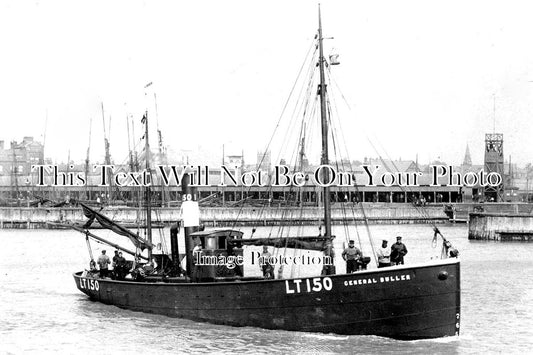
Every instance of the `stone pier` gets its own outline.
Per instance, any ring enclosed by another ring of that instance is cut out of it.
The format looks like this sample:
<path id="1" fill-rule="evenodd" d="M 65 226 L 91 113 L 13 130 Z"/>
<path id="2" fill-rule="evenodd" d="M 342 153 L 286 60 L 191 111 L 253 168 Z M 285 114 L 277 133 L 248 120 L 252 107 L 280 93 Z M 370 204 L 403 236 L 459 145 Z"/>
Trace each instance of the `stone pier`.
<path id="1" fill-rule="evenodd" d="M 202 207 L 200 217 L 202 223 L 208 226 L 278 225 L 289 224 L 316 224 L 318 220 L 323 219 L 323 210 L 316 207 L 280 207 L 252 208 Z M 422 209 L 416 208 L 409 204 L 395 204 L 365 203 L 363 212 L 360 205 L 332 208 L 332 223 L 336 224 L 345 223 L 359 223 L 365 221 L 365 216 L 369 223 L 380 224 L 423 223 L 443 223 L 449 220 L 442 206 L 429 206 Z M 59 223 L 64 222 L 83 223 L 87 220 L 84 216 L 81 207 L 77 208 L 0 208 L 0 228 L 47 228 L 47 223 Z M 127 207 L 108 207 L 100 211 L 115 222 L 126 224 L 135 224 L 143 220 L 144 210 Z M 162 222 L 168 225 L 181 219 L 181 213 L 179 208 L 152 208 L 152 220 Z"/>
<path id="2" fill-rule="evenodd" d="M 467 238 L 477 240 L 488 240 L 511 241 L 533 241 L 533 215 L 529 214 L 495 213 L 470 213 L 469 218 L 469 234 Z"/>

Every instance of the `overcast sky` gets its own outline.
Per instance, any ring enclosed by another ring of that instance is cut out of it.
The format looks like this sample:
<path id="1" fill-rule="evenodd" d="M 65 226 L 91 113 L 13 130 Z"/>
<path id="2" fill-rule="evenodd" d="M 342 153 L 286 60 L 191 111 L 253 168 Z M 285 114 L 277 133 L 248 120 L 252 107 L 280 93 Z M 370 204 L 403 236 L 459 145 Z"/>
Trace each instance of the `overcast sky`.
<path id="1" fill-rule="evenodd" d="M 225 143 L 232 153 L 244 151 L 248 162 L 255 162 L 256 152 L 266 146 L 302 62 L 317 29 L 317 3 L 312 1 L 122 1 L 0 1 L 0 94 L 2 106 L 0 138 L 7 142 L 29 136 L 42 140 L 46 130 L 46 155 L 64 162 L 70 149 L 71 159 L 83 160 L 87 151 L 89 124 L 92 117 L 91 161 L 103 161 L 103 126 L 100 102 L 104 103 L 106 123 L 111 115 L 111 152 L 116 161 L 125 160 L 127 152 L 126 116 L 134 114 L 138 137 L 142 112 L 147 106 L 155 119 L 153 93 L 157 94 L 158 120 L 165 144 L 175 149 L 195 149 L 199 144 L 217 153 Z M 474 163 L 482 163 L 484 134 L 492 131 L 495 116 L 495 130 L 504 134 L 504 154 L 515 162 L 523 164 L 533 161 L 533 123 L 533 4 L 527 1 L 322 1 L 324 34 L 327 38 L 325 53 L 339 53 L 341 64 L 331 69 L 351 109 L 341 117 L 351 159 L 377 155 L 365 137 L 369 137 L 392 158 L 414 159 L 417 153 L 421 162 L 438 159 L 454 163 L 461 162 L 468 143 Z M 145 100 L 144 85 L 153 81 Z"/>

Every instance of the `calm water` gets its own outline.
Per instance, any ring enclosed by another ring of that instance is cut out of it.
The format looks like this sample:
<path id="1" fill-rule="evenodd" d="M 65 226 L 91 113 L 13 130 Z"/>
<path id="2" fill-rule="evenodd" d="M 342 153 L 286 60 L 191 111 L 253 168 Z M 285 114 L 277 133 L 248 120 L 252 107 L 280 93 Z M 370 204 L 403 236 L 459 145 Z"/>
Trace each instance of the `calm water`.
<path id="1" fill-rule="evenodd" d="M 84 237 L 77 232 L 40 230 L 0 230 L 0 242 L 3 247 L 3 255 L 0 261 L 0 320 L 0 353 L 45 352 L 80 353 L 121 353 L 146 352 L 151 354 L 189 352 L 201 353 L 214 352 L 265 353 L 269 352 L 354 353 L 481 353 L 531 353 L 533 344 L 533 243 L 472 242 L 467 240 L 467 228 L 463 226 L 440 226 L 441 230 L 461 252 L 462 274 L 462 308 L 461 335 L 457 337 L 407 342 L 371 336 L 341 336 L 220 326 L 134 312 L 93 302 L 77 290 L 71 274 L 88 266 L 88 255 Z M 426 225 L 370 226 L 375 240 L 386 238 L 392 241 L 396 234 L 402 234 L 409 251 L 406 261 L 411 263 L 439 254 L 439 249 L 431 249 L 432 230 Z M 93 252 L 97 255 L 104 246 L 93 243 Z M 342 248 L 343 238 L 336 241 L 337 252 Z M 357 241 L 357 235 L 353 226 L 349 232 Z M 343 235 L 343 228 L 333 229 L 337 235 Z M 370 252 L 369 244 L 363 243 L 364 252 Z M 307 232 L 315 234 L 315 228 L 307 228 Z M 255 233 L 270 232 L 269 227 Z M 304 274 L 314 270 L 305 269 Z"/>

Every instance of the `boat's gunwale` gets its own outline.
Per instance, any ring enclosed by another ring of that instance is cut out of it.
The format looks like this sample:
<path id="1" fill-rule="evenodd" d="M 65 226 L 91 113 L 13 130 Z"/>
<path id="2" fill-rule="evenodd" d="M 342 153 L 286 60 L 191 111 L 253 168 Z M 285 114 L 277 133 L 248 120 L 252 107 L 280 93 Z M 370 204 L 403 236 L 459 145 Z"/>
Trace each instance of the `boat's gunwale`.
<path id="1" fill-rule="evenodd" d="M 287 281 L 303 279 L 322 278 L 328 277 L 332 278 L 336 278 L 344 276 L 355 276 L 364 275 L 402 270 L 421 269 L 438 266 L 460 264 L 460 260 L 457 258 L 450 258 L 446 259 L 432 260 L 428 262 L 406 265 L 398 265 L 368 270 L 364 270 L 348 274 L 322 275 L 275 279 L 242 280 L 215 282 L 138 282 L 138 281 L 103 279 L 99 278 L 95 280 L 112 283 L 142 285 L 150 284 L 160 286 L 166 285 L 167 286 L 185 285 L 192 286 L 221 285 L 236 284 L 240 285 L 245 284 L 262 283 Z M 84 278 L 81 274 L 85 271 L 79 271 L 72 274 L 76 278 Z"/>

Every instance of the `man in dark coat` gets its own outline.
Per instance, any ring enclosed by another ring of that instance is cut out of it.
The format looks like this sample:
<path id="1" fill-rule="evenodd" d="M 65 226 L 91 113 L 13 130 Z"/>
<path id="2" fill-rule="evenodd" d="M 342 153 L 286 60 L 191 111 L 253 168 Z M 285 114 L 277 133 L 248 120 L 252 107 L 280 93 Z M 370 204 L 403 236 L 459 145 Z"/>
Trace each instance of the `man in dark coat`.
<path id="1" fill-rule="evenodd" d="M 112 275 L 116 278 L 118 277 L 117 262 L 119 256 L 119 252 L 120 251 L 116 250 L 114 251 L 114 255 L 112 259 L 112 263 L 111 265 L 113 269 Z"/>
<path id="2" fill-rule="evenodd" d="M 402 238 L 401 236 L 397 236 L 397 242 L 391 246 L 391 264 L 393 265 L 397 265 L 404 264 L 404 257 L 407 253 L 408 252 L 406 246 L 402 242 Z"/>
<path id="3" fill-rule="evenodd" d="M 123 256 L 122 252 L 119 252 L 116 260 L 116 264 L 115 268 L 116 272 L 116 278 L 119 280 L 123 280 L 125 279 L 126 271 L 126 260 Z"/>

